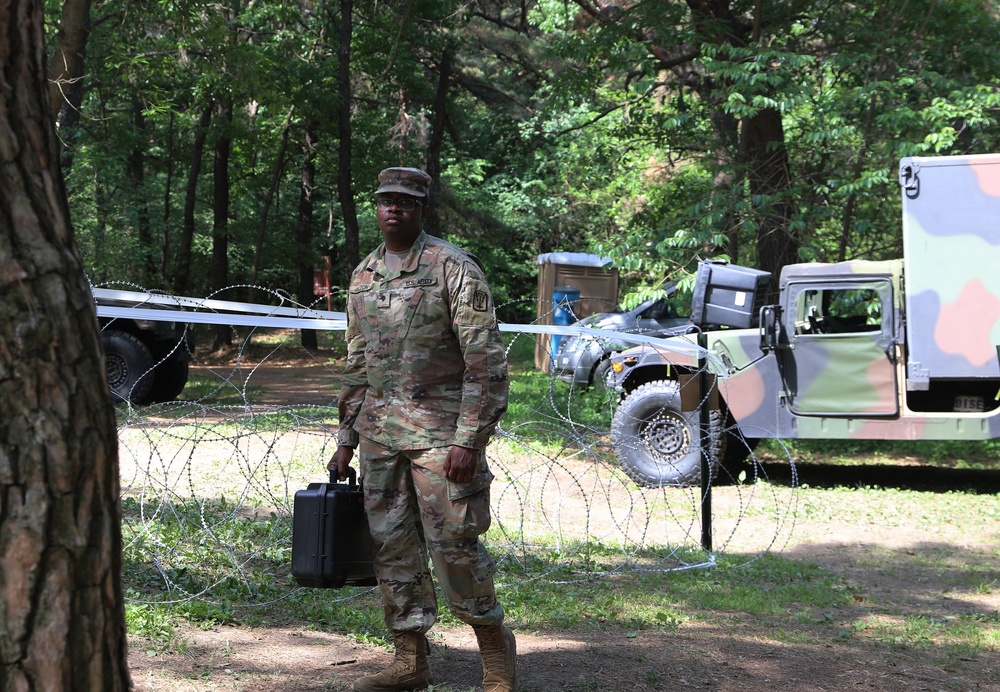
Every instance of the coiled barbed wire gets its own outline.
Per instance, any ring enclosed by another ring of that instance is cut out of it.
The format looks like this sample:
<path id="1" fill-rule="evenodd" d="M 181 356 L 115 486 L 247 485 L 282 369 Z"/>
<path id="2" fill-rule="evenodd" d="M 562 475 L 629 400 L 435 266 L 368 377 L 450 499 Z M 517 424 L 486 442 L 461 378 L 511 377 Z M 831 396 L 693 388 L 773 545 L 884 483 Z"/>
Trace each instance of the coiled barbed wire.
<path id="1" fill-rule="evenodd" d="M 326 465 L 336 446 L 339 362 L 332 349 L 312 353 L 301 347 L 297 332 L 252 326 L 232 327 L 233 347 L 224 357 L 195 350 L 187 386 L 178 400 L 143 406 L 119 404 L 119 435 L 127 597 L 134 602 L 201 600 L 219 604 L 233 588 L 265 605 L 296 589 L 289 576 L 293 493 L 326 477 Z M 742 474 L 721 466 L 712 478 L 712 550 L 702 547 L 704 495 L 699 483 L 645 487 L 636 483 L 620 466 L 610 429 L 620 403 L 618 393 L 597 386 L 586 389 L 561 382 L 554 373 L 520 372 L 520 376 L 545 393 L 529 395 L 512 370 L 511 408 L 486 453 L 495 477 L 491 490 L 494 525 L 484 539 L 501 569 L 498 581 L 565 583 L 616 574 L 687 569 L 716 565 L 719 553 L 735 555 L 745 562 L 782 548 L 794 529 L 796 474 L 790 455 L 791 484 L 772 483 L 738 428 L 714 420 L 707 435 L 716 449 L 724 443 L 747 447 Z M 252 305 L 293 308 L 305 317 L 322 317 L 328 313 L 297 304 L 281 292 L 240 285 L 204 300 L 217 301 L 231 291 Z M 523 331 L 506 324 L 510 353 L 532 350 L 550 359 L 548 335 L 537 327 L 551 321 L 551 312 L 542 311 Z M 310 378 L 309 395 L 283 402 L 281 381 L 273 382 L 278 369 L 289 372 L 283 387 L 291 390 L 293 374 Z M 179 307 L 204 309 L 198 300 L 169 297 Z M 692 434 L 678 449 L 701 454 Z M 326 339 L 343 352 L 341 333 Z M 345 589 L 341 598 L 354 598 L 364 590 Z M 647 340 L 641 348 L 657 348 L 655 340 Z M 617 346 L 622 334 L 606 337 Z M 754 440 L 772 436 L 761 429 Z"/>

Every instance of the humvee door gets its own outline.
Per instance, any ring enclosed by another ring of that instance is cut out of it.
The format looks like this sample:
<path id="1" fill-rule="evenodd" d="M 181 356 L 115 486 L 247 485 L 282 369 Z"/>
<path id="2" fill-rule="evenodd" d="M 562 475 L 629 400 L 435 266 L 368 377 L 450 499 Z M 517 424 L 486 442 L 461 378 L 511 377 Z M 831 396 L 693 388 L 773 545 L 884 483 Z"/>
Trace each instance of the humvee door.
<path id="1" fill-rule="evenodd" d="M 852 282 L 839 280 L 835 283 L 805 281 L 789 284 L 786 290 L 785 328 L 791 347 L 779 352 L 786 401 L 792 414 L 812 416 L 894 416 L 899 410 L 897 390 L 892 311 L 893 307 L 891 280 L 867 278 Z"/>

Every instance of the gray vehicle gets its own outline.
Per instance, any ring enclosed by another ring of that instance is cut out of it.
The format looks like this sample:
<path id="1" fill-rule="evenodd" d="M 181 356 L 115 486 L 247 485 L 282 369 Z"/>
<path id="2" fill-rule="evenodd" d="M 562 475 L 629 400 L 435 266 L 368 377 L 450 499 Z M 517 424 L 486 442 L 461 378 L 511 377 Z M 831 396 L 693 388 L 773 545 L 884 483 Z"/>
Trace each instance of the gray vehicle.
<path id="1" fill-rule="evenodd" d="M 676 292 L 676 284 L 668 284 L 662 297 L 646 300 L 630 310 L 594 314 L 576 322 L 574 326 L 663 337 L 686 333 L 692 327 L 689 318 L 678 310 L 673 297 Z M 587 335 L 565 337 L 553 362 L 552 371 L 561 380 L 578 387 L 604 387 L 611 364 L 611 355 L 625 350 L 634 345 L 611 337 L 605 338 Z"/>

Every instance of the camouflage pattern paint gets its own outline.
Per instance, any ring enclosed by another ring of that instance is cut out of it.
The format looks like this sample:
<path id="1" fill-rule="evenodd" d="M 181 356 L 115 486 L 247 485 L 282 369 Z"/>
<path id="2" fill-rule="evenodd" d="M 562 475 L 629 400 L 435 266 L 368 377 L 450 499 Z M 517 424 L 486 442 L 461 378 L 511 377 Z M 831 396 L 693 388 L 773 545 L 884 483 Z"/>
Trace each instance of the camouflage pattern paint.
<path id="1" fill-rule="evenodd" d="M 1000 154 L 958 157 L 914 157 L 902 160 L 904 254 L 906 261 L 907 322 L 909 350 L 907 373 L 909 381 L 921 384 L 932 378 L 1000 378 L 996 347 L 1000 342 L 1000 171 Z"/>
<path id="2" fill-rule="evenodd" d="M 941 410 L 914 410 L 915 396 L 941 380 L 962 394 L 963 382 L 987 400 L 1000 395 L 1000 362 L 996 348 L 1000 341 L 1000 155 L 977 156 L 904 159 L 901 164 L 903 191 L 904 260 L 791 265 L 783 270 L 781 281 L 784 332 L 791 348 L 762 352 L 760 330 L 730 329 L 708 332 L 709 366 L 718 376 L 720 395 L 746 437 L 833 439 L 986 439 L 1000 437 L 1000 411 L 994 399 L 985 401 L 987 411 L 953 411 L 947 393 L 929 407 Z M 883 311 L 880 331 L 796 336 L 794 292 L 796 284 L 864 286 L 879 292 Z M 676 350 L 679 343 L 691 344 L 691 337 L 677 337 L 627 350 L 614 359 L 625 366 L 612 383 L 670 378 L 697 365 L 688 353 Z"/>

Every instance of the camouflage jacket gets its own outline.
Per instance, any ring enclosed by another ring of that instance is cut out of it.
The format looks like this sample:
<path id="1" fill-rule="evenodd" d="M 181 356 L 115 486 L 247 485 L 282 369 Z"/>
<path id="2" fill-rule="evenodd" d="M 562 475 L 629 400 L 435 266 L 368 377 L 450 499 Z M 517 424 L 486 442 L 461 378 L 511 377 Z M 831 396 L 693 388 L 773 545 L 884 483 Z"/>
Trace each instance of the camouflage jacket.
<path id="1" fill-rule="evenodd" d="M 347 340 L 348 354 L 339 400 L 340 426 L 338 445 L 356 446 L 359 434 L 394 449 L 419 449 L 456 445 L 474 448 L 485 447 L 507 405 L 508 379 L 504 345 L 497 325 L 491 293 L 478 260 L 460 248 L 422 231 L 397 272 L 388 270 L 384 261 L 384 243 L 356 267 L 349 287 Z"/>

